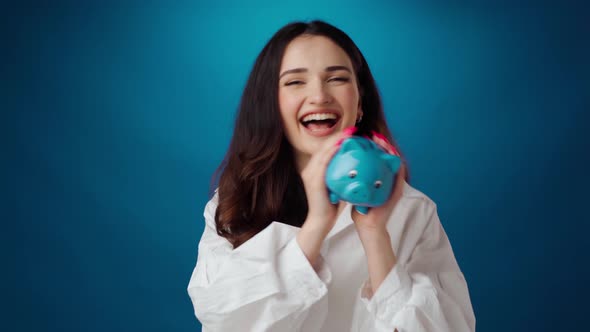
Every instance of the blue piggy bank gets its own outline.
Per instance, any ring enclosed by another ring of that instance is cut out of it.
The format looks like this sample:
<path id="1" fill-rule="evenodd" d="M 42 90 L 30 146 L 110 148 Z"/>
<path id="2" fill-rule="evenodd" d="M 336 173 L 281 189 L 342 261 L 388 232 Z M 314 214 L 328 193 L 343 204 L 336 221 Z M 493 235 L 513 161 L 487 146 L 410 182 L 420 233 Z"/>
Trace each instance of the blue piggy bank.
<path id="1" fill-rule="evenodd" d="M 386 202 L 390 195 L 394 182 L 394 177 L 402 163 L 399 157 L 388 153 L 371 140 L 357 136 L 344 139 L 339 150 L 329 163 L 326 173 L 326 182 L 331 203 L 336 204 L 340 200 L 346 201 L 354 205 L 356 210 L 362 214 L 367 214 L 370 207 L 380 206 Z"/>

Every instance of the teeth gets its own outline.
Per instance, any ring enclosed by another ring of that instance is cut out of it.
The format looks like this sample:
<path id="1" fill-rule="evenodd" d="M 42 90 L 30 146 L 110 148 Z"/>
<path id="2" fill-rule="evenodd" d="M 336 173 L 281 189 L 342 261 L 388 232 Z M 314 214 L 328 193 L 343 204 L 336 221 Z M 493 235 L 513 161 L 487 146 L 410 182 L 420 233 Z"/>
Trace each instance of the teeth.
<path id="1" fill-rule="evenodd" d="M 314 114 L 310 114 L 302 118 L 301 121 L 304 122 L 315 120 L 316 120 L 337 119 L 337 115 L 332 113 L 312 113 Z"/>

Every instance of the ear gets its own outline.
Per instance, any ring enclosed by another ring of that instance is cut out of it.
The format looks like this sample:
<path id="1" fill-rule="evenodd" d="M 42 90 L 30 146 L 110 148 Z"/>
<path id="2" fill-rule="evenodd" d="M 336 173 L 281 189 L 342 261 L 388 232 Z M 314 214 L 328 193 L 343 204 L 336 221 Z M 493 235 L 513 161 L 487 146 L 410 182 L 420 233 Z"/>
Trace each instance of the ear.
<path id="1" fill-rule="evenodd" d="M 401 159 L 398 157 L 394 155 L 384 153 L 381 157 L 382 161 L 383 159 L 394 174 L 395 173 L 397 172 L 401 165 Z"/>
<path id="2" fill-rule="evenodd" d="M 364 148 L 361 145 L 353 136 L 352 138 L 345 139 L 342 143 L 340 148 L 340 152 L 346 152 L 354 150 L 360 150 Z"/>

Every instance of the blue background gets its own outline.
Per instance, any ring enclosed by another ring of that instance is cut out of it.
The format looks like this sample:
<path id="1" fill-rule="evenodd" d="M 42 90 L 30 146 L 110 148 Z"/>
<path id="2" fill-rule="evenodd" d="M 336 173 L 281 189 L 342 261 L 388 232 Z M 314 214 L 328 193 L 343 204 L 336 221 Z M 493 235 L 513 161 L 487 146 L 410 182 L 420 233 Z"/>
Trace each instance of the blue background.
<path id="1" fill-rule="evenodd" d="M 437 202 L 440 216 L 469 285 L 478 331 L 574 331 L 587 324 L 589 288 L 587 233 L 588 176 L 589 46 L 588 10 L 572 4 L 500 4 L 496 2 L 452 1 L 387 2 L 383 1 L 300 1 L 283 5 L 272 1 L 246 5 L 238 1 L 214 5 L 186 2 L 149 1 L 87 3 L 62 1 L 24 4 L 3 10 L 2 30 L 1 99 L 5 150 L 3 236 L 5 263 L 2 286 L 6 331 L 187 331 L 199 329 L 186 288 L 196 260 L 197 246 L 203 227 L 202 211 L 208 197 L 209 179 L 227 148 L 241 91 L 256 56 L 273 32 L 291 20 L 320 18 L 339 26 L 355 40 L 368 60 L 383 96 L 388 121 L 410 163 L 413 185 Z"/>

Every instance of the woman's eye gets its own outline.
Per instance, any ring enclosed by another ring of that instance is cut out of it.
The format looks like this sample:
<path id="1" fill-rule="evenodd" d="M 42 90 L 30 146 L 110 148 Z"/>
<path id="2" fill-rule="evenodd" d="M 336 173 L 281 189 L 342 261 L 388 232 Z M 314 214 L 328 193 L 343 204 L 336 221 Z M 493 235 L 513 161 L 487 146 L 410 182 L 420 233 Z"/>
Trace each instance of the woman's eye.
<path id="1" fill-rule="evenodd" d="M 374 184 L 375 188 L 380 188 L 382 186 L 382 182 L 379 180 L 377 180 Z"/>
<path id="2" fill-rule="evenodd" d="M 349 80 L 349 78 L 347 77 L 333 77 L 328 80 L 328 82 L 334 82 L 332 81 L 341 82 L 348 82 Z"/>
<path id="3" fill-rule="evenodd" d="M 302 81 L 298 80 L 294 80 L 292 81 L 287 82 L 286 81 L 285 86 L 295 85 L 299 85 L 305 83 Z"/>

